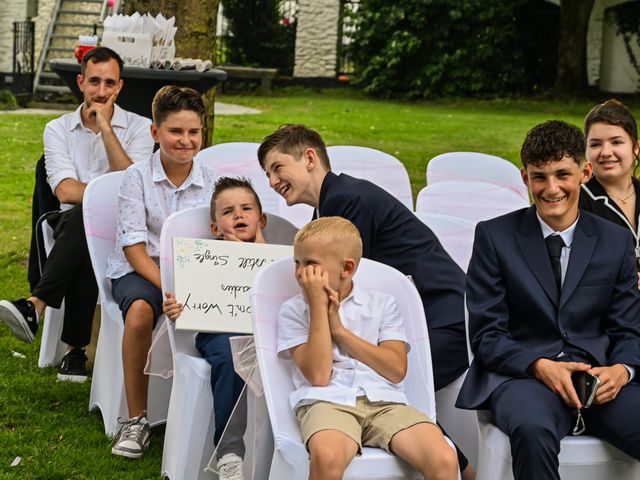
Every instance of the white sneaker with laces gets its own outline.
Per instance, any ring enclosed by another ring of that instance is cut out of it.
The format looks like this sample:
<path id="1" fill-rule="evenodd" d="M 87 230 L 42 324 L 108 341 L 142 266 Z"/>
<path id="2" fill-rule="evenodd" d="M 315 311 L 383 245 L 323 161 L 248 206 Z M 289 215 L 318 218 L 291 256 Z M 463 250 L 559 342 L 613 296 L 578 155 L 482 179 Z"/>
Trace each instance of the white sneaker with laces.
<path id="1" fill-rule="evenodd" d="M 115 443 L 112 449 L 112 454 L 134 459 L 139 458 L 143 455 L 144 451 L 148 449 L 150 441 L 150 426 L 146 417 L 146 411 L 143 411 L 141 415 L 127 420 L 121 419 L 117 419 L 121 425 L 120 429 L 115 438 Z"/>
<path id="2" fill-rule="evenodd" d="M 242 465 L 243 465 L 243 459 L 234 453 L 228 453 L 218 460 L 217 467 L 219 480 L 244 480 Z"/>

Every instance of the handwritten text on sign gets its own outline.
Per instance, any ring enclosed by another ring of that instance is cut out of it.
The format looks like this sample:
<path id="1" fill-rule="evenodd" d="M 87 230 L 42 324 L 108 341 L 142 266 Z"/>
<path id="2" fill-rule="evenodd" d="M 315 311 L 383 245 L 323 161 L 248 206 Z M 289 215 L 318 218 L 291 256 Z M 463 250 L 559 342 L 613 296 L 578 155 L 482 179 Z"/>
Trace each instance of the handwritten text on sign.
<path id="1" fill-rule="evenodd" d="M 241 333 L 252 333 L 250 297 L 253 279 L 259 270 L 274 261 L 293 254 L 293 246 L 249 243 L 174 237 L 173 241 L 175 294 L 178 302 L 184 304 L 184 309 L 176 323 L 176 328 L 186 330 Z"/>

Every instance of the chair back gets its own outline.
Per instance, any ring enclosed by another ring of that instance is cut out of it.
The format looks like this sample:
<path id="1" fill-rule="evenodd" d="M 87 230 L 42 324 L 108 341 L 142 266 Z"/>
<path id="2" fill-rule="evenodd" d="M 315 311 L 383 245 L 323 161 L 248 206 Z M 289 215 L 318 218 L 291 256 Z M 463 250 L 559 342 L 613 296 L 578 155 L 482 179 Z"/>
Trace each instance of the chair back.
<path id="1" fill-rule="evenodd" d="M 416 216 L 431 229 L 445 249 L 462 270 L 466 273 L 471 256 L 473 246 L 475 227 L 474 223 L 465 219 L 451 216 L 434 213 L 420 212 L 415 212 Z"/>
<path id="2" fill-rule="evenodd" d="M 93 269 L 98 282 L 100 303 L 106 305 L 111 299 L 110 279 L 105 276 L 109 255 L 115 250 L 118 209 L 118 195 L 121 183 L 124 176 L 124 171 L 119 171 L 104 174 L 89 182 L 85 190 L 83 200 L 83 217 L 87 243 Z"/>
<path id="3" fill-rule="evenodd" d="M 313 211 L 312 207 L 305 205 L 296 205 L 288 207 L 283 198 L 270 187 L 268 178 L 259 163 L 257 155 L 258 143 L 248 142 L 230 142 L 213 145 L 200 151 L 197 156 L 204 166 L 218 171 L 220 175 L 237 177 L 241 176 L 250 179 L 254 188 L 260 199 L 264 211 L 278 215 L 286 219 L 298 227 L 302 226 L 312 219 Z"/>
<path id="4" fill-rule="evenodd" d="M 436 156 L 428 162 L 426 173 L 427 185 L 448 181 L 476 181 L 492 183 L 511 190 L 529 203 L 528 190 L 523 183 L 519 169 L 512 163 L 498 156 L 474 152 L 450 152 Z"/>
<path id="5" fill-rule="evenodd" d="M 282 303 L 301 292 L 294 276 L 294 264 L 292 258 L 285 258 L 273 263 L 259 272 L 254 281 L 252 299 L 252 316 L 256 351 L 276 447 L 286 457 L 288 445 L 300 443 L 299 428 L 287 398 L 294 388 L 292 380 L 292 360 L 279 357 L 276 352 L 278 311 Z M 420 297 L 415 287 L 407 277 L 392 267 L 362 258 L 355 279 L 362 288 L 369 290 L 379 290 L 393 295 L 397 301 L 411 348 L 408 359 L 408 372 L 404 382 L 405 391 L 410 403 L 434 419 L 436 415 L 430 349 L 424 311 Z"/>
<path id="6" fill-rule="evenodd" d="M 357 146 L 332 146 L 327 148 L 332 170 L 335 174 L 344 173 L 354 177 L 367 180 L 381 187 L 396 198 L 411 210 L 413 210 L 413 198 L 409 176 L 405 167 L 398 159 L 387 153 L 372 148 Z"/>
<path id="7" fill-rule="evenodd" d="M 521 208 L 529 207 L 529 202 L 512 190 L 491 183 L 483 182 L 459 181 L 448 181 L 427 185 L 418 194 L 416 205 L 416 212 L 423 212 L 441 214 L 465 219 L 475 224 L 479 222 L 505 214 Z"/>

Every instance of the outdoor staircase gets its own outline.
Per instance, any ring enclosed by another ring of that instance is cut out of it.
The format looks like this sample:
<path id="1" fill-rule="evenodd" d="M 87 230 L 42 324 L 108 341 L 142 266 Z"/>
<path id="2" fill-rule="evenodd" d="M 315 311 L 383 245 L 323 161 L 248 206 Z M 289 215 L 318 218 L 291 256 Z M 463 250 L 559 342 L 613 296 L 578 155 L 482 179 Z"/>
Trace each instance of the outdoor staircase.
<path id="1" fill-rule="evenodd" d="M 101 30 L 101 18 L 104 14 L 105 0 L 56 0 L 56 2 L 36 71 L 34 82 L 34 93 L 39 96 L 52 93 L 61 94 L 67 94 L 71 91 L 58 76 L 49 69 L 48 61 L 57 58 L 74 58 L 74 54 L 77 44 L 79 35 L 92 35 L 98 25 Z"/>

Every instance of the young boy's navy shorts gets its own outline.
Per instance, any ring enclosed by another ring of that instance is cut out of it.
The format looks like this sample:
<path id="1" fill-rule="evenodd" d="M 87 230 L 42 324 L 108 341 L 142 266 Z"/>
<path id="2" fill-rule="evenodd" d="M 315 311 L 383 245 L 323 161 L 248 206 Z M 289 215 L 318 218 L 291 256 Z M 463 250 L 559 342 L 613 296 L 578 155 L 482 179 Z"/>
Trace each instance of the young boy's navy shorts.
<path id="1" fill-rule="evenodd" d="M 152 283 L 135 272 L 131 272 L 117 279 L 112 279 L 112 295 L 114 299 L 118 304 L 123 314 L 123 322 L 127 314 L 128 310 L 135 300 L 144 300 L 150 305 L 154 313 L 154 328 L 162 312 L 162 292 Z"/>

